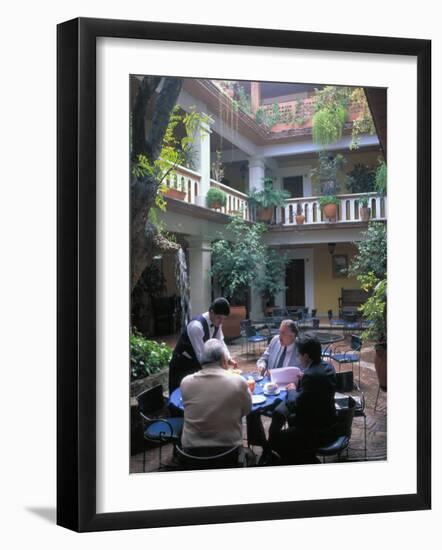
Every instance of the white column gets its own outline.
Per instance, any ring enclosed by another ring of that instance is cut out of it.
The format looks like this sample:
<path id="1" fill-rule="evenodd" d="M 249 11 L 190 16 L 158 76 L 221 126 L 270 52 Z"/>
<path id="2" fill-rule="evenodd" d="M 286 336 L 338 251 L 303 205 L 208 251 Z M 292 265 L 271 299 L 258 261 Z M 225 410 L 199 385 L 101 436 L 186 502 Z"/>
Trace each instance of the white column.
<path id="1" fill-rule="evenodd" d="M 250 314 L 250 318 L 253 320 L 257 320 L 261 319 L 264 315 L 263 308 L 263 301 L 261 295 L 257 290 L 252 287 L 251 295 Z"/>
<path id="2" fill-rule="evenodd" d="M 253 158 L 249 160 L 249 188 L 250 190 L 254 188 L 257 190 L 261 190 L 264 189 L 265 168 L 265 164 L 263 158 Z"/>
<path id="3" fill-rule="evenodd" d="M 189 268 L 190 290 L 190 299 L 193 316 L 207 311 L 211 301 L 211 279 L 210 275 L 211 261 L 211 243 L 198 237 L 187 238 L 189 245 Z"/>
<path id="4" fill-rule="evenodd" d="M 210 186 L 211 155 L 210 154 L 210 136 L 211 132 L 209 124 L 201 121 L 201 128 L 197 131 L 194 143 L 194 148 L 198 158 L 198 167 L 197 171 L 200 173 L 201 177 L 198 194 L 195 198 L 195 203 L 200 206 L 206 206 L 206 196 Z"/>

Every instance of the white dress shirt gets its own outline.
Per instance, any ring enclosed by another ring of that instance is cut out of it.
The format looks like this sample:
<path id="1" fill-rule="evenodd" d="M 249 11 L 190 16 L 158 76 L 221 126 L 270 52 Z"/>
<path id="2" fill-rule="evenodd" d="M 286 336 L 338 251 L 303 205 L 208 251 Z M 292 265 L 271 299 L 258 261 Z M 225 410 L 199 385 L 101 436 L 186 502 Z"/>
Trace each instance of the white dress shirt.
<path id="1" fill-rule="evenodd" d="M 201 362 L 202 354 L 204 346 L 204 331 L 200 322 L 196 320 L 189 322 L 187 328 L 187 332 L 198 361 Z M 222 342 L 226 351 L 226 358 L 229 360 L 231 356 L 224 341 L 224 337 L 221 325 L 215 337 Z M 212 338 L 216 328 L 210 322 L 209 312 L 205 312 L 203 315 L 207 322 L 209 327 L 209 332 L 210 338 Z"/>

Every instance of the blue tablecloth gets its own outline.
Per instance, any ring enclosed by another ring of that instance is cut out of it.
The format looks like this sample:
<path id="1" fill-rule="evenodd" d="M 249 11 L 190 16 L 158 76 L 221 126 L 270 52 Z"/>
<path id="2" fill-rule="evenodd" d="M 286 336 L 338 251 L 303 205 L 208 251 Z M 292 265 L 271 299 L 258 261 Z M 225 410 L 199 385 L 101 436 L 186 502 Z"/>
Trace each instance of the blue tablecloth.
<path id="1" fill-rule="evenodd" d="M 271 409 L 275 406 L 280 402 L 284 400 L 287 392 L 285 390 L 281 390 L 279 395 L 273 396 L 266 396 L 266 401 L 258 404 L 254 404 L 251 411 L 255 411 Z M 169 404 L 179 409 L 184 410 L 180 388 L 173 391 L 169 399 Z M 256 383 L 254 393 L 254 395 L 264 395 L 264 384 L 270 381 L 269 377 L 264 379 Z M 247 379 L 248 375 L 244 373 L 243 377 Z M 232 376 L 237 376 L 236 374 L 232 374 Z"/>

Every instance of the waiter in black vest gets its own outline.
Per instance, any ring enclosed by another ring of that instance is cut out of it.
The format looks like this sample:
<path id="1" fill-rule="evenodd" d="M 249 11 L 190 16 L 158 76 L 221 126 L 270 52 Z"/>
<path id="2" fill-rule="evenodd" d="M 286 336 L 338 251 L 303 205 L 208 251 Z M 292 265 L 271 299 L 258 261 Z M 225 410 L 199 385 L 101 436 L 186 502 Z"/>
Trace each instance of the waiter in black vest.
<path id="1" fill-rule="evenodd" d="M 174 350 L 169 366 L 169 395 L 180 385 L 182 378 L 201 369 L 200 362 L 203 350 L 204 344 L 208 339 L 215 338 L 221 340 L 225 346 L 222 330 L 222 324 L 224 320 L 230 313 L 230 307 L 228 301 L 224 298 L 217 298 L 210 306 L 208 311 L 192 319 L 184 329 L 179 338 Z M 234 368 L 237 368 L 237 362 L 231 358 L 230 353 L 225 345 L 228 359 L 228 364 Z"/>

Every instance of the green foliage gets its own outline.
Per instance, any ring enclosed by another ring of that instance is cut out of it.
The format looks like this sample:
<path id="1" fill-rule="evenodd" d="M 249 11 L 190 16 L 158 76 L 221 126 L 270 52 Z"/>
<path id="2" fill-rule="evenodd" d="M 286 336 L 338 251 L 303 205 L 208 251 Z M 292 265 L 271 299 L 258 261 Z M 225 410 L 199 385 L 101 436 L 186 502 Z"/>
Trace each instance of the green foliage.
<path id="1" fill-rule="evenodd" d="M 358 201 L 360 207 L 368 207 L 368 197 L 361 197 Z"/>
<path id="2" fill-rule="evenodd" d="M 131 379 L 133 380 L 154 374 L 159 371 L 168 366 L 172 355 L 172 349 L 164 343 L 159 344 L 155 341 L 147 339 L 136 331 L 130 335 L 130 350 L 131 372 Z"/>
<path id="3" fill-rule="evenodd" d="M 353 169 L 347 174 L 347 178 L 346 185 L 350 193 L 367 193 L 375 191 L 375 171 L 367 166 L 360 163 L 354 165 Z"/>
<path id="4" fill-rule="evenodd" d="M 387 249 L 386 228 L 384 222 L 376 222 L 370 221 L 367 229 L 363 234 L 361 240 L 355 243 L 358 249 L 358 252 L 351 262 L 349 274 L 355 276 L 361 275 L 364 276 L 372 273 L 380 280 L 386 278 L 387 262 Z"/>
<path id="5" fill-rule="evenodd" d="M 270 111 L 261 107 L 258 108 L 255 114 L 255 119 L 258 124 L 264 125 L 270 129 L 282 120 L 280 112 L 278 103 L 274 102 Z"/>
<path id="6" fill-rule="evenodd" d="M 332 195 L 324 195 L 326 196 L 321 196 L 319 199 L 319 203 L 321 208 L 329 204 L 335 204 L 338 206 L 341 202 L 336 196 Z"/>
<path id="7" fill-rule="evenodd" d="M 227 194 L 222 190 L 218 188 L 212 187 L 208 190 L 207 197 L 207 203 L 209 208 L 212 208 L 214 204 L 218 203 L 222 206 L 225 206 L 227 202 Z"/>
<path id="8" fill-rule="evenodd" d="M 384 160 L 380 160 L 379 164 L 376 171 L 375 182 L 375 187 L 379 194 L 386 195 L 387 189 L 387 166 Z"/>
<path id="9" fill-rule="evenodd" d="M 318 153 L 318 166 L 311 170 L 312 179 L 315 186 L 315 191 L 320 195 L 334 195 L 338 193 L 340 189 L 340 177 L 342 174 L 342 169 L 346 162 L 346 159 L 340 154 L 333 155 L 323 150 Z"/>
<path id="10" fill-rule="evenodd" d="M 365 339 L 372 340 L 380 344 L 385 344 L 387 340 L 386 307 L 387 295 L 387 278 L 379 279 L 372 271 L 365 275 L 359 275 L 358 278 L 362 288 L 367 292 L 372 294 L 363 305 L 359 308 L 364 318 L 368 323 L 368 327 L 361 336 Z"/>
<path id="11" fill-rule="evenodd" d="M 268 248 L 264 243 L 262 237 L 267 230 L 264 224 L 250 224 L 239 217 L 234 217 L 227 227 L 228 232 L 231 236 L 231 241 L 223 238 L 212 243 L 212 266 L 211 273 L 216 283 L 220 287 L 222 294 L 230 298 L 235 297 L 240 297 L 244 304 L 248 288 L 254 287 L 263 294 L 272 295 L 285 288 L 281 282 L 281 273 L 284 273 L 284 268 L 286 261 L 284 257 L 277 257 L 276 253 Z"/>
<path id="12" fill-rule="evenodd" d="M 246 93 L 244 88 L 241 84 L 237 83 L 235 86 L 235 94 L 233 102 L 235 111 L 236 110 L 240 109 L 249 115 L 252 113 L 251 108 L 251 99 L 250 95 Z"/>
<path id="13" fill-rule="evenodd" d="M 316 144 L 324 146 L 334 143 L 340 139 L 348 116 L 348 110 L 350 103 L 356 104 L 359 109 L 359 116 L 352 122 L 352 138 L 349 149 L 357 149 L 359 146 L 359 139 L 361 134 L 366 133 L 373 134 L 375 131 L 373 122 L 363 88 L 351 88 L 343 86 L 327 86 L 320 90 L 316 90 L 315 103 L 315 113 L 312 123 L 312 132 L 313 140 Z"/>
<path id="14" fill-rule="evenodd" d="M 274 190 L 272 178 L 264 178 L 264 189 L 258 191 L 254 188 L 248 193 L 249 203 L 251 207 L 269 208 L 274 207 L 283 206 L 285 201 L 290 198 L 290 194 L 285 190 Z"/>

